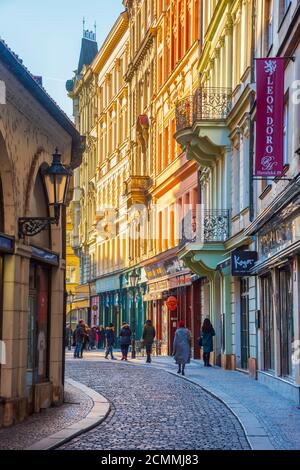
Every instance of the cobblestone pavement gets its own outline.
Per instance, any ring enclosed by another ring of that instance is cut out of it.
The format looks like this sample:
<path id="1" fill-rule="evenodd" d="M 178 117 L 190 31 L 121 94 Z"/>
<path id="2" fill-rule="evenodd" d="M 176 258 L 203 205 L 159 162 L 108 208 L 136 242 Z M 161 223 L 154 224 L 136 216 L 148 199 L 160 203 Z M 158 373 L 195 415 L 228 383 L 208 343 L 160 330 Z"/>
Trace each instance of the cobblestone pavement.
<path id="1" fill-rule="evenodd" d="M 169 374 L 162 370 L 137 365 L 133 367 L 119 362 L 97 361 L 72 361 L 67 361 L 66 372 L 68 376 L 95 390 L 106 397 L 112 404 L 112 411 L 104 423 L 64 445 L 60 449 L 90 449 L 101 450 L 108 449 L 112 450 L 133 449 L 159 450 L 164 449 L 172 450 L 195 449 L 231 449 L 235 450 L 250 449 L 239 422 L 229 410 L 219 401 L 195 385 Z"/>
<path id="2" fill-rule="evenodd" d="M 54 407 L 44 410 L 40 413 L 32 415 L 25 421 L 12 427 L 0 429 L 0 450 L 21 450 L 27 448 L 36 442 L 50 435 L 60 431 L 66 427 L 78 422 L 86 416 L 93 406 L 93 402 L 87 395 L 70 385 L 66 383 L 65 392 L 65 404 L 60 407 Z"/>
<path id="3" fill-rule="evenodd" d="M 269 437 L 276 450 L 300 450 L 300 410 L 294 402 L 288 400 L 266 386 L 257 381 L 252 379 L 246 374 L 236 371 L 227 371 L 218 367 L 208 368 L 204 367 L 202 361 L 198 361 L 192 360 L 190 365 L 187 366 L 186 376 L 191 379 L 196 381 L 200 386 L 207 387 L 217 395 L 222 392 L 239 402 L 258 418 L 268 432 Z M 175 366 L 172 358 L 164 357 L 154 358 L 151 366 L 174 371 Z"/>

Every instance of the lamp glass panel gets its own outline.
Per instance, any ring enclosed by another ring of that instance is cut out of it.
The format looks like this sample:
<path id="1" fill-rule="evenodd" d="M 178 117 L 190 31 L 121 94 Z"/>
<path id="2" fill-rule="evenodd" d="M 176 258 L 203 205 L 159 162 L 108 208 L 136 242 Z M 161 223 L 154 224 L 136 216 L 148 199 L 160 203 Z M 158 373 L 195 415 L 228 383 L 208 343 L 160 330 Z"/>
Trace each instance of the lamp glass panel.
<path id="1" fill-rule="evenodd" d="M 55 196 L 55 176 L 50 174 L 45 174 L 44 179 L 48 197 L 48 201 L 50 205 L 51 205 L 56 203 Z"/>
<path id="2" fill-rule="evenodd" d="M 65 200 L 65 191 L 67 183 L 68 177 L 67 175 L 57 175 L 55 176 L 56 192 L 56 203 L 59 204 L 64 204 Z"/>

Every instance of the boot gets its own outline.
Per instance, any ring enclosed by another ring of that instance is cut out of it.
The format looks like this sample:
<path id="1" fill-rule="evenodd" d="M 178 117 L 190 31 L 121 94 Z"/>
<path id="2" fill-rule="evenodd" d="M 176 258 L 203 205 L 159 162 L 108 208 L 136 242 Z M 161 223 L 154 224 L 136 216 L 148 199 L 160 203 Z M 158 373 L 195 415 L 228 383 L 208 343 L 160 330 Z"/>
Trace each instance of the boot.
<path id="1" fill-rule="evenodd" d="M 182 369 L 182 375 L 185 376 L 185 371 L 184 373 L 185 367 L 183 364 Z"/>
<path id="2" fill-rule="evenodd" d="M 177 373 L 180 374 L 181 372 L 181 365 L 179 364 Z"/>

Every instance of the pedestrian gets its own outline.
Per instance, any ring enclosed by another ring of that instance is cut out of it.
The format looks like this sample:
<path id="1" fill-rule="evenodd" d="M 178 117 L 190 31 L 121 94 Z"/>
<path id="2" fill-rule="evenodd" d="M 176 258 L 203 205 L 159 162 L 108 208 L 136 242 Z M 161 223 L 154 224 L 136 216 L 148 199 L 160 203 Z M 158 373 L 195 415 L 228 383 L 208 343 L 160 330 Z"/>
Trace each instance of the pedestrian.
<path id="1" fill-rule="evenodd" d="M 154 339 L 156 335 L 156 332 L 151 320 L 147 320 L 144 326 L 142 338 L 144 344 L 146 349 L 147 358 L 146 363 L 151 363 L 152 346 L 153 346 Z"/>
<path id="2" fill-rule="evenodd" d="M 98 349 L 101 349 L 105 347 L 105 330 L 103 326 L 102 325 L 98 327 Z"/>
<path id="3" fill-rule="evenodd" d="M 177 373 L 180 374 L 185 375 L 185 368 L 186 364 L 190 363 L 191 353 L 191 336 L 189 330 L 185 326 L 183 321 L 181 320 L 178 325 L 178 329 L 176 330 L 173 345 L 173 355 L 177 365 L 178 365 L 178 369 Z"/>
<path id="4" fill-rule="evenodd" d="M 80 357 L 82 358 L 83 356 L 83 351 L 88 349 L 89 347 L 89 342 L 90 338 L 89 333 L 89 329 L 88 325 L 83 322 L 83 328 L 84 334 L 83 341 L 81 347 Z"/>
<path id="5" fill-rule="evenodd" d="M 91 328 L 90 335 L 90 342 L 89 346 L 90 350 L 92 350 L 96 349 L 96 345 L 97 331 L 96 327 L 95 326 Z"/>
<path id="6" fill-rule="evenodd" d="M 106 330 L 106 349 L 105 358 L 108 359 L 108 355 L 111 354 L 111 359 L 113 360 L 117 359 L 113 356 L 113 348 L 115 344 L 115 338 L 114 327 L 113 323 L 110 323 L 108 328 Z"/>
<path id="7" fill-rule="evenodd" d="M 207 318 L 206 318 L 203 323 L 201 335 L 201 346 L 203 349 L 203 354 L 204 366 L 207 367 L 212 367 L 209 362 L 210 362 L 210 353 L 214 351 L 213 344 L 213 338 L 215 335 L 215 331 L 209 319 Z"/>
<path id="8" fill-rule="evenodd" d="M 122 359 L 120 360 L 124 360 L 127 361 L 128 351 L 129 347 L 131 343 L 131 339 L 132 333 L 129 325 L 125 322 L 123 322 L 121 331 L 120 332 L 120 342 L 122 355 Z"/>
<path id="9" fill-rule="evenodd" d="M 74 358 L 82 358 L 82 345 L 86 334 L 84 328 L 84 324 L 83 320 L 80 320 L 74 332 L 74 337 L 75 347 L 74 354 Z"/>

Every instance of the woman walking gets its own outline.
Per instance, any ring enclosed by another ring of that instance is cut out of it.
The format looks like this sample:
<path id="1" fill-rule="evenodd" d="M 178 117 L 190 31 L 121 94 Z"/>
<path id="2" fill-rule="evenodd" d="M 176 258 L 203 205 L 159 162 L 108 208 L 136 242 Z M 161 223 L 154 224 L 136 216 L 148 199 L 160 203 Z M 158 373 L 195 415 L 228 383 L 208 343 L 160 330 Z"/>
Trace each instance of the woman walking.
<path id="1" fill-rule="evenodd" d="M 189 330 L 185 326 L 183 321 L 179 321 L 178 328 L 175 334 L 173 346 L 173 355 L 175 360 L 178 365 L 178 369 L 177 373 L 180 374 L 185 375 L 185 364 L 190 363 L 191 351 L 191 336 Z"/>
<path id="2" fill-rule="evenodd" d="M 209 362 L 210 362 L 210 353 L 214 351 L 213 344 L 213 338 L 215 335 L 215 331 L 209 319 L 207 318 L 206 318 L 203 323 L 201 335 L 201 345 L 203 349 L 203 354 L 204 366 L 207 367 L 212 367 Z"/>
<path id="3" fill-rule="evenodd" d="M 124 360 L 127 361 L 128 351 L 129 347 L 131 343 L 131 337 L 132 333 L 129 325 L 125 322 L 123 322 L 121 331 L 120 332 L 120 343 L 122 355 L 122 359 L 120 360 Z"/>
<path id="4" fill-rule="evenodd" d="M 156 335 L 156 332 L 151 320 L 147 320 L 144 327 L 143 332 L 142 339 L 146 349 L 147 358 L 146 363 L 151 363 L 152 346 Z"/>

